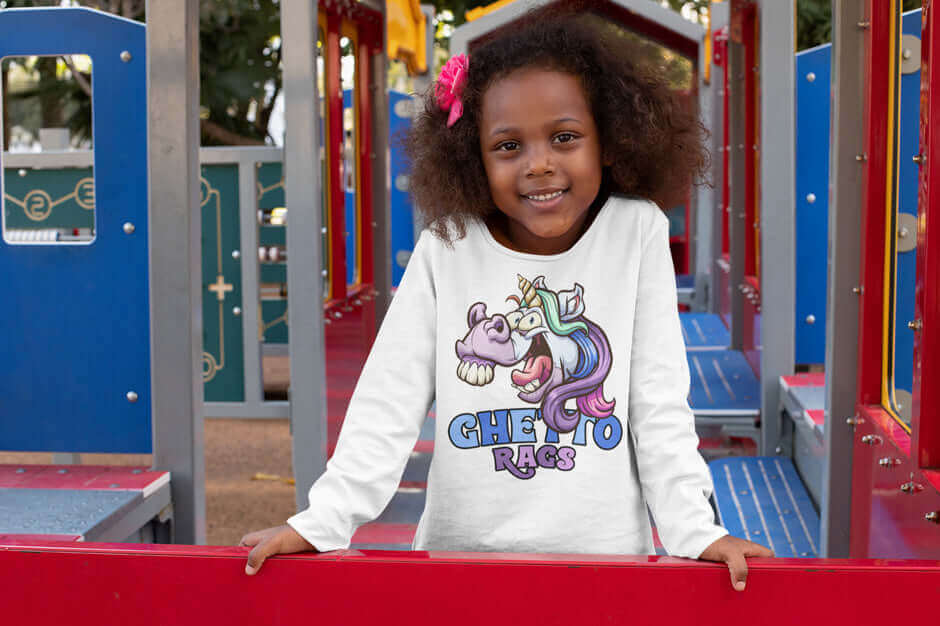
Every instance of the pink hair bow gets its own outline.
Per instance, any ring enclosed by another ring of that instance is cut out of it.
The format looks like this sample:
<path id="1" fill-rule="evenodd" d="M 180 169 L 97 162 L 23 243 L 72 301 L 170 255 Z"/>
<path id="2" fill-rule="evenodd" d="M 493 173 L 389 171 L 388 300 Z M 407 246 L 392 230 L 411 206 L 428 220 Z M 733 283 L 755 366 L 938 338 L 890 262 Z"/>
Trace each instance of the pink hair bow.
<path id="1" fill-rule="evenodd" d="M 453 57 L 446 62 L 442 69 L 435 87 L 435 95 L 438 105 L 442 111 L 449 111 L 446 127 L 451 127 L 461 116 L 463 112 L 463 105 L 460 99 L 467 79 L 468 59 L 466 55 L 460 54 Z"/>

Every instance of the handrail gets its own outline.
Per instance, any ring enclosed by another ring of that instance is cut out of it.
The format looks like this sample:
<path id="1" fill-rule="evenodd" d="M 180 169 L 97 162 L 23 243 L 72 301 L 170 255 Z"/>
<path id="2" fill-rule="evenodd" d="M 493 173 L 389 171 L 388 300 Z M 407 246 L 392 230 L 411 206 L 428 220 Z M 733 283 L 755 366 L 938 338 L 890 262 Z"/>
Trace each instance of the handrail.
<path id="1" fill-rule="evenodd" d="M 747 590 L 734 592 L 725 565 L 658 556 L 481 554 L 438 552 L 335 551 L 321 554 L 301 554 L 270 558 L 254 577 L 244 575 L 247 548 L 168 545 L 89 544 L 20 541 L 0 536 L 0 584 L 5 596 L 3 616 L 10 623 L 53 624 L 63 623 L 208 624 L 286 624 L 313 621 L 320 624 L 397 623 L 481 624 L 498 618 L 500 622 L 549 624 L 652 623 L 726 624 L 753 618 L 763 624 L 792 624 L 804 616 L 818 623 L 882 623 L 912 623 L 928 616 L 940 581 L 940 561 L 767 559 L 750 560 Z"/>

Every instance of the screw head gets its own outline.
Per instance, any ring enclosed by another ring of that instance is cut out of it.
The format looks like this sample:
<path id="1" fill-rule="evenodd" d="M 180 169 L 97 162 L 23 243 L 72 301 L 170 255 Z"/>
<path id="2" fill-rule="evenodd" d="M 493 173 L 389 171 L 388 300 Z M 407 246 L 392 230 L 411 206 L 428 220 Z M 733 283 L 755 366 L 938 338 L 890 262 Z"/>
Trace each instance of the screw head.
<path id="1" fill-rule="evenodd" d="M 242 312 L 242 311 L 241 307 L 235 306 L 232 310 L 234 316 L 240 316 Z"/>
<path id="2" fill-rule="evenodd" d="M 325 269 L 321 271 L 321 275 L 324 277 L 327 277 L 328 275 L 328 270 Z"/>
<path id="3" fill-rule="evenodd" d="M 808 193 L 806 197 L 806 201 L 811 204 L 815 203 L 816 199 L 816 195 L 813 193 Z"/>
<path id="4" fill-rule="evenodd" d="M 19 169 L 18 171 L 18 175 L 21 177 L 25 177 L 27 174 L 27 170 L 25 169 Z"/>
<path id="5" fill-rule="evenodd" d="M 816 77 L 815 73 L 811 72 L 809 72 L 806 76 L 807 81 L 810 82 L 814 82 L 816 78 Z"/>
<path id="6" fill-rule="evenodd" d="M 130 52 L 126 50 L 125 50 L 120 53 L 120 58 L 123 62 L 127 63 L 131 60 L 132 56 Z"/>
<path id="7" fill-rule="evenodd" d="M 136 229 L 134 224 L 129 222 L 125 222 L 123 226 L 123 229 L 126 234 L 130 234 L 134 233 Z"/>
<path id="8" fill-rule="evenodd" d="M 810 325 L 814 324 L 816 320 L 815 316 L 813 314 L 809 314 L 806 318 L 806 323 Z"/>
<path id="9" fill-rule="evenodd" d="M 233 250 L 231 254 L 232 258 L 236 260 L 240 259 L 240 251 L 238 250 Z"/>
<path id="10" fill-rule="evenodd" d="M 128 391 L 126 395 L 126 399 L 130 402 L 132 403 L 136 403 L 138 399 L 138 394 L 134 391 Z"/>

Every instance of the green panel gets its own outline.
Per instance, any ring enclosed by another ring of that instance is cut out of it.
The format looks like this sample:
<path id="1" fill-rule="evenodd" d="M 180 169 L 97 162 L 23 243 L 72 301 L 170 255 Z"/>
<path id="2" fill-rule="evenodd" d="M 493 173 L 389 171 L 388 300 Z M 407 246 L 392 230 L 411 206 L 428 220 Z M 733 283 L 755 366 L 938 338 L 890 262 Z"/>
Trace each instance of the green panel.
<path id="1" fill-rule="evenodd" d="M 238 172 L 236 165 L 205 165 L 201 169 L 203 320 L 203 373 L 205 401 L 226 402 L 244 402 L 244 361 L 242 316 L 233 314 L 235 307 L 242 308 L 241 277 L 241 263 L 232 257 L 232 252 L 240 247 Z"/>
<path id="2" fill-rule="evenodd" d="M 259 245 L 264 246 L 286 246 L 286 227 L 281 225 L 261 225 L 259 228 Z"/>
<path id="3" fill-rule="evenodd" d="M 259 265 L 260 282 L 266 284 L 279 284 L 287 282 L 287 270 L 286 263 L 263 263 Z"/>
<path id="4" fill-rule="evenodd" d="M 4 168 L 4 206 L 5 228 L 13 230 L 73 229 L 77 228 L 94 229 L 94 181 L 92 168 L 32 169 Z"/>
<path id="5" fill-rule="evenodd" d="M 271 209 L 285 206 L 285 200 L 283 172 L 282 164 L 278 162 L 270 163 L 259 163 L 257 175 L 258 197 L 258 209 Z"/>
<path id="6" fill-rule="evenodd" d="M 267 344 L 288 344 L 287 313 L 287 299 L 261 300 L 261 309 L 263 324 L 263 330 L 262 334 L 263 342 Z"/>

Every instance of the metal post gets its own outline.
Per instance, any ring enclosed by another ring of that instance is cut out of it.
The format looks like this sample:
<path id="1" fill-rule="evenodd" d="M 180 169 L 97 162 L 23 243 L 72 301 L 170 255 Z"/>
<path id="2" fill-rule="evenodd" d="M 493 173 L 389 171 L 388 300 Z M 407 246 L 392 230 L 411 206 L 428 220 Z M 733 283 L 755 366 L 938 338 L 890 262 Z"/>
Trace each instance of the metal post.
<path id="1" fill-rule="evenodd" d="M 282 2 L 281 7 L 281 26 L 285 107 L 286 137 L 284 165 L 285 181 L 285 198 L 288 209 L 287 248 L 290 260 L 287 264 L 290 374 L 291 382 L 289 391 L 296 507 L 300 511 L 308 506 L 307 494 L 314 480 L 326 469 L 325 347 L 324 342 L 321 243 L 321 191 L 319 149 L 319 110 L 316 86 L 317 2 Z"/>
<path id="2" fill-rule="evenodd" d="M 153 447 L 155 468 L 171 471 L 176 543 L 200 544 L 205 542 L 205 479 L 203 454 L 202 377 L 197 365 L 202 361 L 202 305 L 199 149 L 199 4 L 197 0 L 148 0 L 146 7 L 147 23 L 147 69 L 151 331 L 153 407 Z"/>
<path id="3" fill-rule="evenodd" d="M 833 32 L 832 63 L 832 119 L 831 128 L 828 277 L 826 343 L 825 456 L 823 469 L 821 513 L 821 557 L 842 558 L 849 557 L 851 515 L 852 460 L 854 432 L 845 419 L 854 415 L 857 384 L 859 299 L 854 290 L 860 286 L 862 179 L 862 164 L 855 158 L 864 152 L 864 72 L 866 35 L 859 25 L 868 22 L 867 3 L 834 0 L 832 4 Z"/>
<path id="4" fill-rule="evenodd" d="M 746 151 L 746 105 L 744 45 L 729 38 L 728 42 L 729 84 L 730 109 L 729 114 L 729 176 L 730 184 L 729 249 L 730 265 L 729 287 L 731 291 L 731 350 L 743 350 L 743 296 L 740 288 L 744 283 L 746 255 L 746 193 L 745 176 L 746 164 L 750 151 Z"/>
<path id="5" fill-rule="evenodd" d="M 713 59 L 704 57 L 704 46 L 699 61 L 699 75 L 702 80 L 700 87 L 700 116 L 710 133 L 709 150 L 711 154 L 711 186 L 702 186 L 697 189 L 695 248 L 695 293 L 693 310 L 717 312 L 716 281 L 713 271 L 715 260 L 721 253 L 720 220 L 722 161 L 722 143 L 723 135 L 722 102 L 723 86 L 719 67 L 713 64 Z M 728 3 L 711 6 L 710 25 L 713 57 L 715 47 L 714 34 L 728 23 Z M 708 63 L 712 63 L 710 84 L 704 84 L 705 68 Z"/>
<path id="6" fill-rule="evenodd" d="M 384 45 L 381 53 L 372 56 L 371 80 L 370 92 L 373 98 L 372 114 L 373 142 L 373 163 L 372 172 L 374 239 L 374 251 L 375 305 L 376 326 L 380 325 L 391 301 L 391 210 L 389 182 L 390 172 L 388 136 L 389 132 L 387 80 L 386 78 L 387 56 Z M 387 41 L 387 26 L 383 9 L 383 41 Z"/>
<path id="7" fill-rule="evenodd" d="M 761 109 L 760 116 L 760 164 L 761 282 L 761 355 L 760 371 L 762 407 L 761 449 L 763 454 L 772 454 L 778 445 L 780 436 L 779 377 L 794 374 L 795 346 L 796 241 L 795 232 L 795 117 L 794 0 L 760 0 Z"/>

